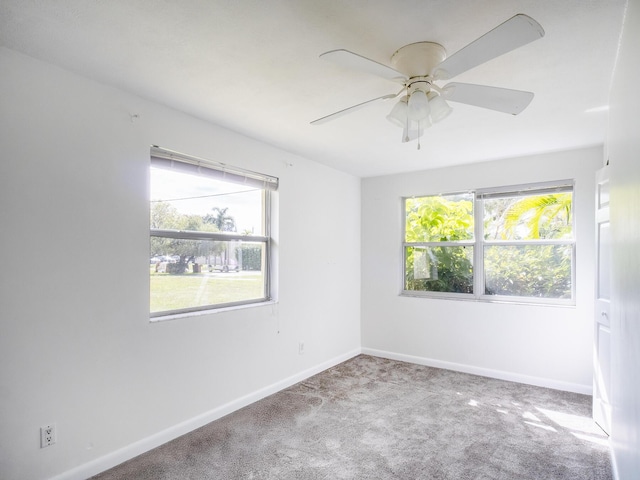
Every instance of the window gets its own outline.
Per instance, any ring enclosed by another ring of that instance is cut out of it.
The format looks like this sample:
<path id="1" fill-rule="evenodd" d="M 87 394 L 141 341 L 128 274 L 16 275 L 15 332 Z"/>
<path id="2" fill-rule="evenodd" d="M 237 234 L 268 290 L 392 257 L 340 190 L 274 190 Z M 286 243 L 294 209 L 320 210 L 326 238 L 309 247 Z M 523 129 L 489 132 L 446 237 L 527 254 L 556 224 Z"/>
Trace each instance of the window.
<path id="1" fill-rule="evenodd" d="M 278 188 L 278 178 L 190 157 L 152 146 L 150 174 L 150 313 L 151 317 L 260 302 L 270 299 L 270 193 Z"/>
<path id="2" fill-rule="evenodd" d="M 563 304 L 574 304 L 574 271 L 575 245 L 572 213 L 573 185 L 570 181 L 556 184 L 533 185 L 442 195 L 404 198 L 405 227 L 404 232 L 404 294 L 442 297 Z"/>
<path id="3" fill-rule="evenodd" d="M 472 192 L 453 195 L 433 196 L 405 199 L 405 290 L 473 294 L 473 268 L 474 234 L 473 209 L 474 201 Z"/>

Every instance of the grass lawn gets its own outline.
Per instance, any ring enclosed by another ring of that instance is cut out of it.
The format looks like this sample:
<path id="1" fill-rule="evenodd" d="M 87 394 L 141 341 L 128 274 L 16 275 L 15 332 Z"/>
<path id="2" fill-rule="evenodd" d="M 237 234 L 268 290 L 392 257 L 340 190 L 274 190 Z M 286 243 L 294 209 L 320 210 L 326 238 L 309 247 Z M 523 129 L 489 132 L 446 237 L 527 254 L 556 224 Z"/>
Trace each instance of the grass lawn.
<path id="1" fill-rule="evenodd" d="M 156 273 L 152 270 L 150 276 L 150 309 L 151 313 L 177 309 L 218 304 L 264 298 L 263 276 L 262 272 L 192 273 L 179 274 Z"/>

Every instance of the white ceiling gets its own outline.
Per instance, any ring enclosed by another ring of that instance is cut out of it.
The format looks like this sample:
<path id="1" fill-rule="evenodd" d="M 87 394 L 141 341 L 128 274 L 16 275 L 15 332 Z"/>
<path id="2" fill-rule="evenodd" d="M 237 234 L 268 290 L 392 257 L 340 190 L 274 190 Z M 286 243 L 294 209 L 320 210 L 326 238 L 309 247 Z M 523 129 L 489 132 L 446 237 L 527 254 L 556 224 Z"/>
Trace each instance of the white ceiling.
<path id="1" fill-rule="evenodd" d="M 149 0 L 0 0 L 0 44 L 122 89 L 156 101 L 341 170 L 363 177 L 417 170 L 601 144 L 606 133 L 608 93 L 626 0 Z M 419 151 L 415 142 L 401 144 L 401 131 L 384 118 L 394 103 L 382 102 L 322 125 L 312 126 L 309 121 L 369 99 L 397 91 L 397 84 L 361 72 L 348 70 L 318 58 L 322 52 L 342 47 L 390 66 L 390 56 L 403 45 L 419 41 L 440 42 L 450 55 L 517 13 L 524 13 L 536 19 L 546 30 L 545 37 L 455 77 L 455 81 L 490 85 L 536 92 L 532 104 L 518 117 L 455 103 L 453 115 L 426 131 Z"/>

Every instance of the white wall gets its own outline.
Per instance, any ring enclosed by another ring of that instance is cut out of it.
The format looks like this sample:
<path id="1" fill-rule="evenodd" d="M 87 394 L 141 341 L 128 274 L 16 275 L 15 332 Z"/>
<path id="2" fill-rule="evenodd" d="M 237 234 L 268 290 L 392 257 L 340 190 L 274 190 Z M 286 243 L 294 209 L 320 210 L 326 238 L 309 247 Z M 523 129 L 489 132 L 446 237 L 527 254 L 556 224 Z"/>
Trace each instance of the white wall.
<path id="1" fill-rule="evenodd" d="M 611 442 L 618 480 L 637 479 L 640 473 L 640 131 L 638 117 L 640 110 L 640 96 L 637 91 L 640 71 L 640 0 L 631 0 L 628 4 L 619 54 L 610 96 L 610 122 L 608 148 L 610 163 L 611 202 L 610 207 L 613 242 L 612 255 L 613 261 L 612 284 L 612 421 Z"/>
<path id="2" fill-rule="evenodd" d="M 82 478 L 309 374 L 358 353 L 360 345 L 360 180 L 158 105 L 2 48 L 0 52 L 0 144 L 3 150 L 0 162 L 0 309 L 0 477 L 6 479 Z M 241 166 L 280 177 L 277 239 L 279 303 L 152 324 L 148 314 L 148 169 L 150 144 Z M 39 427 L 49 422 L 57 423 L 57 445 L 39 449 Z M 298 341 L 305 341 L 306 353 L 298 356 Z M 141 117 L 132 123 L 130 113 Z"/>
<path id="3" fill-rule="evenodd" d="M 501 160 L 479 164 L 390 176 L 362 179 L 362 333 L 363 351 L 425 364 L 587 393 L 592 389 L 592 330 L 594 283 L 594 173 L 602 164 L 603 148 L 591 148 L 530 157 Z M 405 297 L 398 296 L 402 286 L 402 196 L 456 192 L 470 189 L 565 179 L 576 179 L 574 203 L 576 223 L 577 253 L 576 308 L 568 308 Z"/>

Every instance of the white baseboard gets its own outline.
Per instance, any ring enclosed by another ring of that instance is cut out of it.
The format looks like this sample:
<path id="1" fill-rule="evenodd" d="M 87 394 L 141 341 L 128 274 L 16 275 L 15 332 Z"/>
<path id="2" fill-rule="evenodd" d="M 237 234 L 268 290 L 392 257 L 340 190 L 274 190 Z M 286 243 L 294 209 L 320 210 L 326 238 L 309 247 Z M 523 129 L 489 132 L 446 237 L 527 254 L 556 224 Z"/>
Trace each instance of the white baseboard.
<path id="1" fill-rule="evenodd" d="M 620 477 L 618 472 L 618 468 L 616 456 L 611 442 L 611 438 L 609 439 L 610 445 L 610 457 L 612 465 L 613 479 L 616 480 L 620 480 Z"/>
<path id="2" fill-rule="evenodd" d="M 72 469 L 54 477 L 50 480 L 83 480 L 104 471 L 205 425 L 268 396 L 278 392 L 325 370 L 361 354 L 360 348 L 346 353 L 303 371 L 209 411 L 145 438 L 118 450 Z"/>
<path id="3" fill-rule="evenodd" d="M 592 395 L 593 390 L 591 385 L 587 385 L 577 384 L 550 379 L 519 374 L 511 372 L 490 369 L 469 365 L 397 353 L 362 347 L 362 353 L 364 354 L 421 365 L 450 370 L 504 380 L 520 383 L 583 394 Z"/>
<path id="4" fill-rule="evenodd" d="M 592 385 L 582 385 L 473 366 L 362 347 L 343 354 L 256 391 L 176 425 L 101 457 L 56 476 L 50 480 L 83 480 L 104 471 L 205 425 L 270 395 L 278 392 L 310 377 L 352 358 L 360 354 L 364 354 L 422 365 L 467 373 L 521 383 L 567 391 L 592 395 Z"/>

